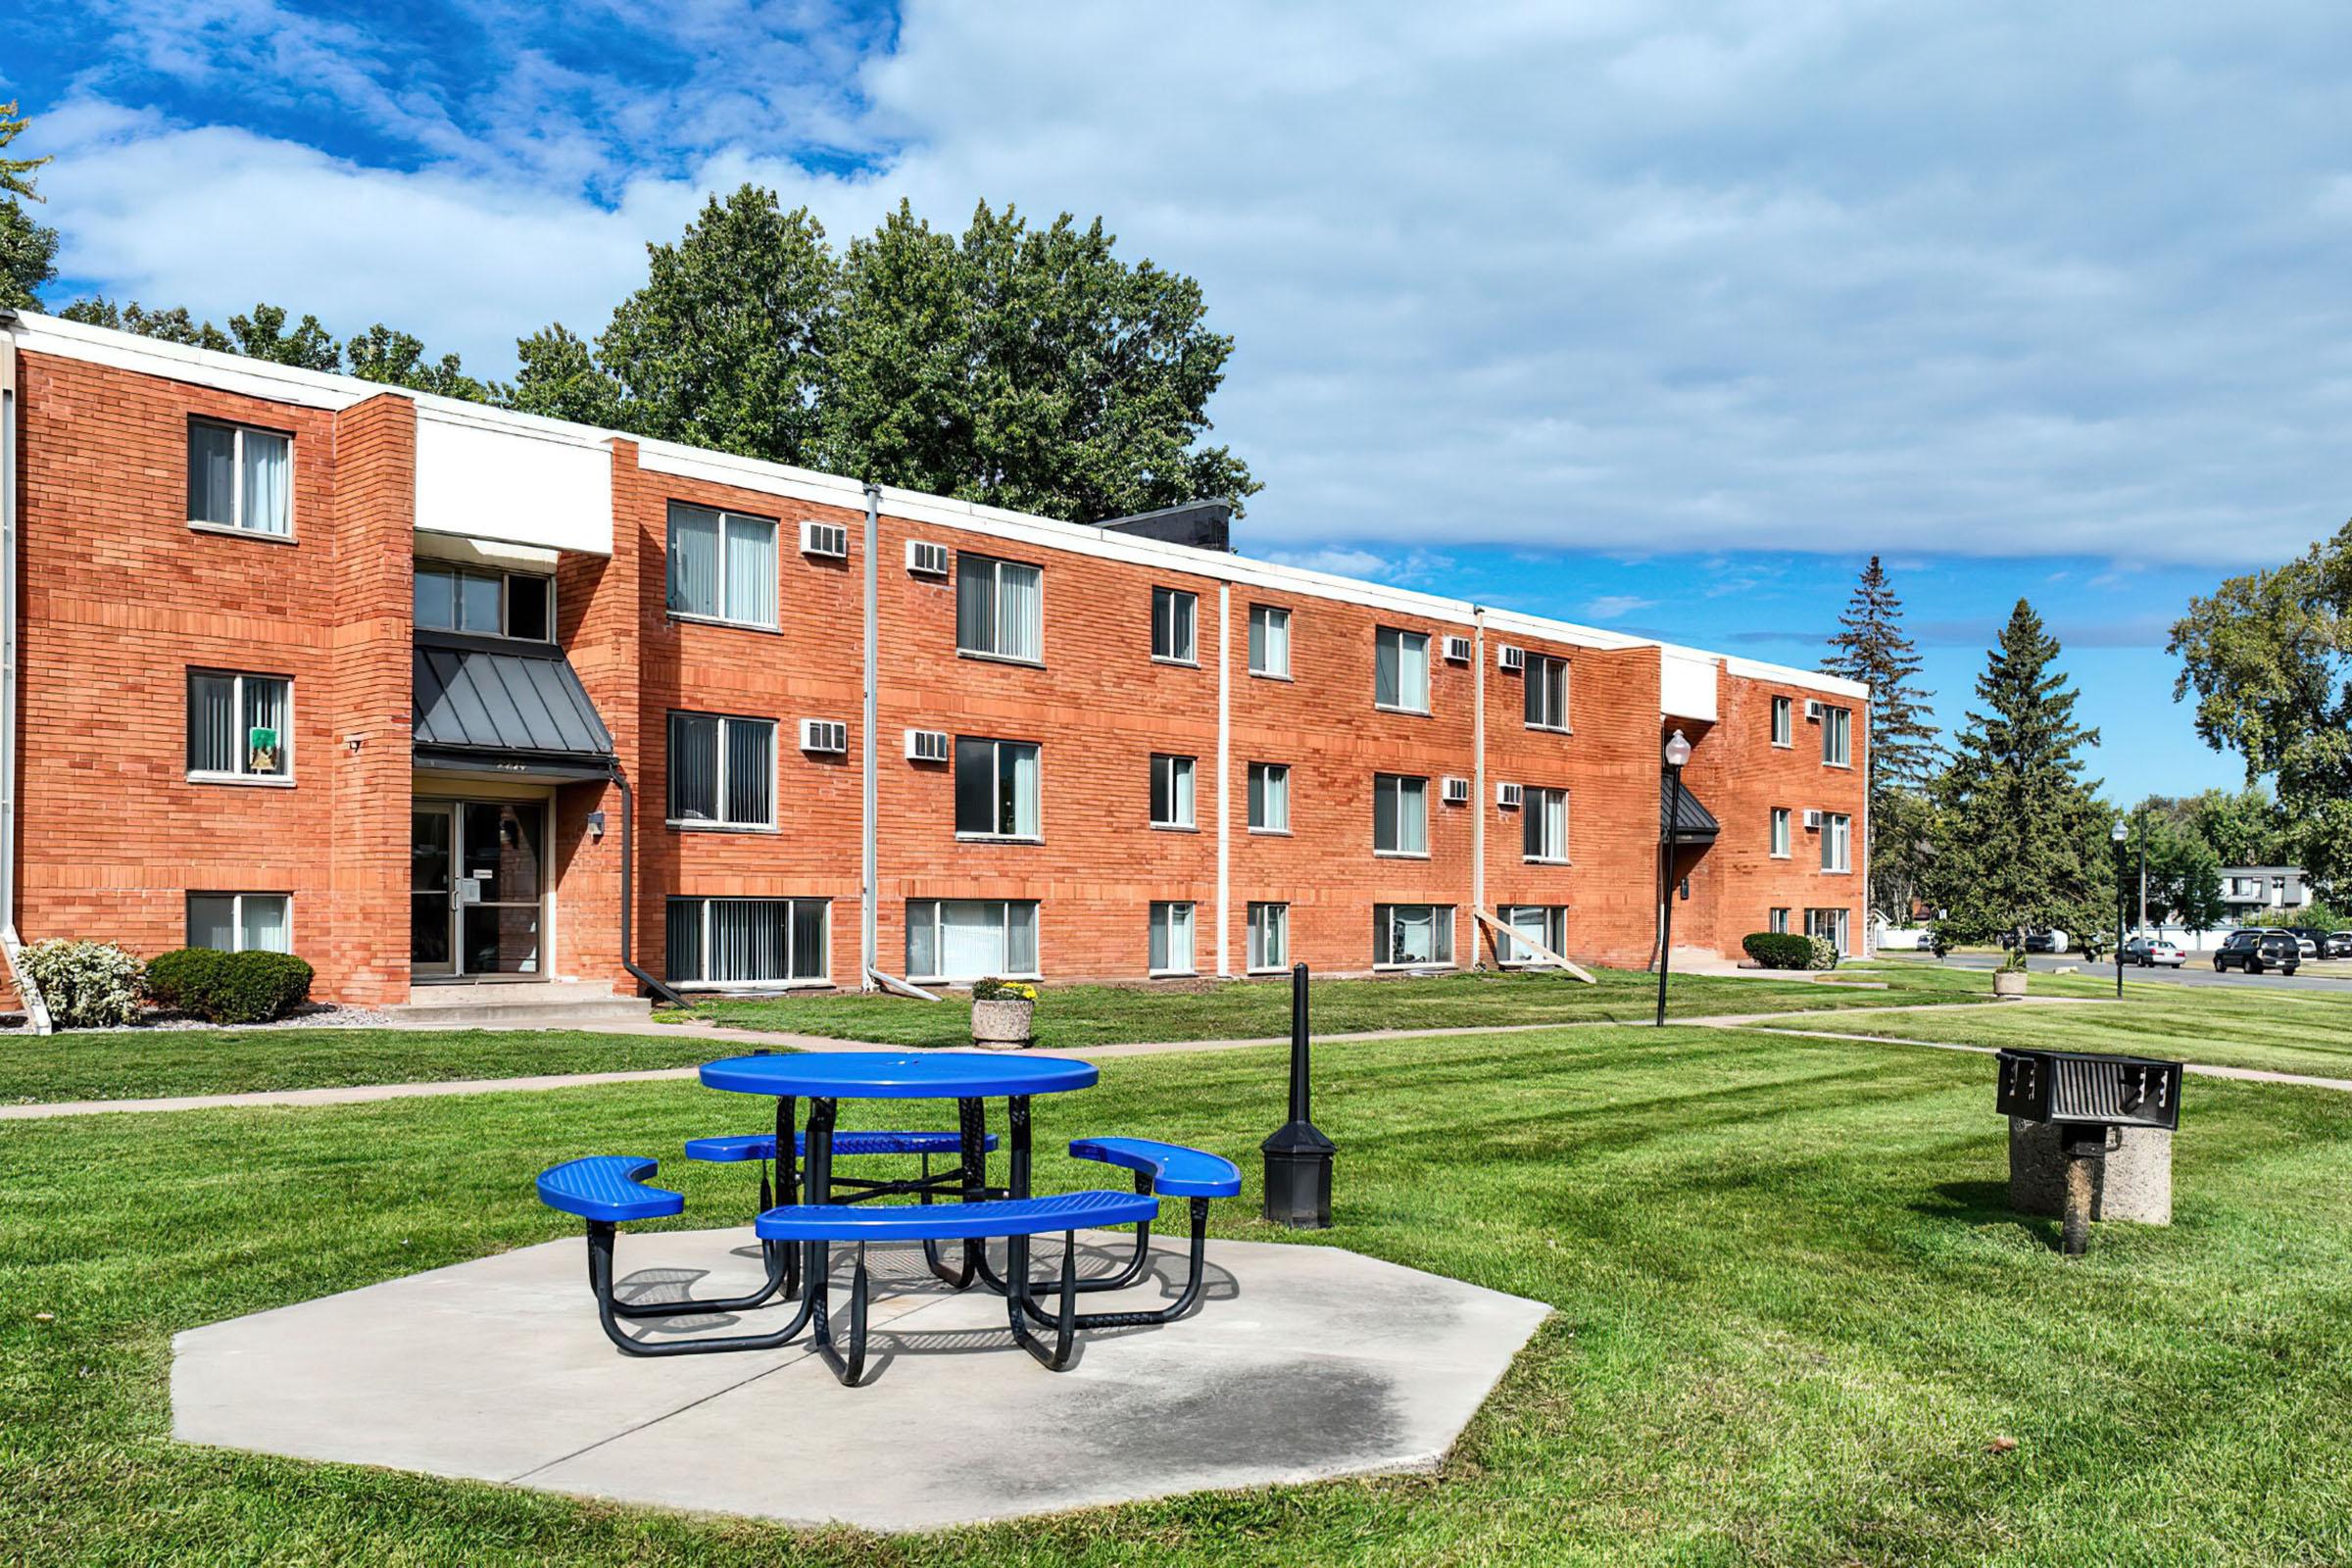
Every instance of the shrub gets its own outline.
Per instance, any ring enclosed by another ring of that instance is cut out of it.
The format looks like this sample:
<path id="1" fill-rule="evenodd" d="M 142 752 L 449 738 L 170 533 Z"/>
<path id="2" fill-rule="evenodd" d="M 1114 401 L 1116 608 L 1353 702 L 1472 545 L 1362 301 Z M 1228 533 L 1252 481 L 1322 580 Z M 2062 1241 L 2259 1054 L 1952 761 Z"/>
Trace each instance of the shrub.
<path id="1" fill-rule="evenodd" d="M 138 981 L 141 966 L 134 956 L 116 945 L 77 940 L 50 939 L 27 946 L 21 955 L 24 970 L 39 990 L 54 1022 L 60 1028 L 91 1028 L 134 1023 L 139 1015 Z"/>
<path id="2" fill-rule="evenodd" d="M 307 1000 L 314 975 L 311 964 L 291 955 L 255 951 L 227 953 L 207 949 L 183 949 L 163 955 L 148 965 L 144 988 L 156 1004 L 220 1024 L 246 1024 L 270 1021 L 283 1016 Z"/>
<path id="3" fill-rule="evenodd" d="M 991 977 L 976 981 L 971 992 L 974 1002 L 999 1001 L 1025 1001 L 1035 1003 L 1039 994 L 1036 985 Z"/>
<path id="4" fill-rule="evenodd" d="M 1835 969 L 1839 957 L 1835 943 L 1826 937 L 1814 936 L 1803 939 L 1808 944 L 1808 956 L 1802 967 L 1809 970 L 1829 971 Z"/>
<path id="5" fill-rule="evenodd" d="M 1812 966 L 1812 939 L 1792 933 L 1758 932 L 1744 937 L 1742 944 L 1744 952 L 1761 966 L 1770 969 L 1804 969 Z"/>
<path id="6" fill-rule="evenodd" d="M 207 948 L 186 948 L 164 953 L 148 962 L 140 984 L 145 998 L 163 1009 L 200 1014 L 218 979 L 220 969 L 228 955 L 219 950 Z"/>

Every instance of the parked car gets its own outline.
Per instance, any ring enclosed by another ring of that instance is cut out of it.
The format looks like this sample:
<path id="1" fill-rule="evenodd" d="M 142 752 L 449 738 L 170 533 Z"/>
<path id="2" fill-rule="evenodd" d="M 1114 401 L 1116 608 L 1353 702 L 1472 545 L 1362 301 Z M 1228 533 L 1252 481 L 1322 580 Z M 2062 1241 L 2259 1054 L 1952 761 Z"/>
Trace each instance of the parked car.
<path id="1" fill-rule="evenodd" d="M 2300 956 L 2305 958 L 2316 958 L 2321 956 L 2319 942 L 2326 935 L 2302 928 L 2288 928 L 2283 932 L 2296 942 Z"/>
<path id="2" fill-rule="evenodd" d="M 2024 941 L 2024 951 L 2029 954 L 2060 954 L 2066 952 L 2066 934 L 2062 931 L 2049 931 L 2030 933 Z"/>
<path id="3" fill-rule="evenodd" d="M 2184 949 L 2169 939 L 2158 937 L 2133 937 L 2127 942 L 2123 951 L 2123 961 L 2145 967 L 2164 965 L 2179 968 L 2184 965 L 2187 955 Z"/>
<path id="4" fill-rule="evenodd" d="M 2352 957 L 2352 929 L 2328 934 L 2322 946 L 2322 956 L 2329 958 Z"/>
<path id="5" fill-rule="evenodd" d="M 2280 931 L 2240 930 L 2231 934 L 2214 954 L 2214 969 L 2223 973 L 2235 966 L 2250 974 L 2260 974 L 2273 967 L 2287 975 L 2294 974 L 2301 960 L 2300 946 L 2292 936 Z"/>

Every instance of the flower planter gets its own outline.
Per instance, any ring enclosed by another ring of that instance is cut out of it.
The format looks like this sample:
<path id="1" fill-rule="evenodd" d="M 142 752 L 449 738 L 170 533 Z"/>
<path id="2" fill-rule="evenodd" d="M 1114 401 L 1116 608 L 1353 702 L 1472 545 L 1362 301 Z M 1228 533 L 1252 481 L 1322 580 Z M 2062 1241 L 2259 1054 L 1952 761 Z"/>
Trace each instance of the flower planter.
<path id="1" fill-rule="evenodd" d="M 1996 998 L 2002 1000 L 2015 1000 L 2024 998 L 2027 993 L 2027 973 L 2022 971 L 1996 971 L 1993 975 L 1993 992 Z"/>
<path id="2" fill-rule="evenodd" d="M 1036 1003 L 1024 1000 L 987 1000 L 973 1002 L 971 1019 L 973 1044 L 981 1049 L 1007 1050 L 1025 1049 L 1031 1044 L 1032 1024 Z"/>

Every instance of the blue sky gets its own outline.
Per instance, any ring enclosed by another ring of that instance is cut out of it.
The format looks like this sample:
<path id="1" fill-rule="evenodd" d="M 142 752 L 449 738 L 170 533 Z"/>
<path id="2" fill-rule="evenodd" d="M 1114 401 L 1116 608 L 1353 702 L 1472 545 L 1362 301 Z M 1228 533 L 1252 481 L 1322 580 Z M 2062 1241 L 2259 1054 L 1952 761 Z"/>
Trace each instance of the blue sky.
<path id="1" fill-rule="evenodd" d="M 1626 0 L 1464 8 L 1383 3 L 1147 7 L 690 3 L 541 7 L 501 0 L 293 6 L 267 0 L 20 0 L 0 52 L 0 94 L 24 100 L 70 295 L 94 290 L 225 316 L 261 298 L 316 313 L 342 333 L 384 319 L 499 374 L 516 334 L 555 318 L 590 333 L 710 190 L 758 179 L 847 237 L 900 198 L 952 224 L 981 199 L 1107 218 L 1125 251 L 1197 275 L 1238 350 L 1212 415 L 1267 486 L 1242 526 L 1248 550 L 1789 662 L 1811 663 L 1864 559 L 1884 555 L 1909 607 L 1943 717 L 1956 720 L 1992 631 L 2021 594 L 2045 612 L 2105 743 L 2093 765 L 2120 797 L 2237 781 L 2171 702 L 2164 627 L 2218 577 L 2295 555 L 2345 517 L 2352 379 L 2352 156 L 2344 151 L 2352 14 L 2334 5 L 2057 7 L 1997 0 Z"/>

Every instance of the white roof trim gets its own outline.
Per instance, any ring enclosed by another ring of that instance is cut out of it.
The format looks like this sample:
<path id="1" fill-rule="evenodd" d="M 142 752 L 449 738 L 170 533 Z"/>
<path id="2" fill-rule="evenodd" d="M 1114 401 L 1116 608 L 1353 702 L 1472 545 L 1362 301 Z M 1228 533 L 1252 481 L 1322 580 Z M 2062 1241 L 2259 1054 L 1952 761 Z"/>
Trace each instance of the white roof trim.
<path id="1" fill-rule="evenodd" d="M 97 327 L 37 313 L 19 313 L 14 329 L 25 348 L 298 406 L 339 411 L 375 396 L 402 395 L 417 405 L 420 417 L 576 446 L 593 446 L 623 438 L 637 442 L 643 468 L 814 504 L 862 510 L 864 486 L 856 479 L 426 394 L 338 374 L 282 366 Z M 1042 547 L 1069 550 L 1268 591 L 1326 599 L 1454 625 L 1474 625 L 1481 608 L 1466 601 L 1182 546 L 888 486 L 882 490 L 882 510 L 900 518 Z M 1486 625 L 1496 631 L 1598 650 L 1645 649 L 1714 660 L 1735 675 L 1867 700 L 1868 688 L 1832 676 L 1662 644 L 1649 639 L 1505 610 L 1486 609 Z"/>

